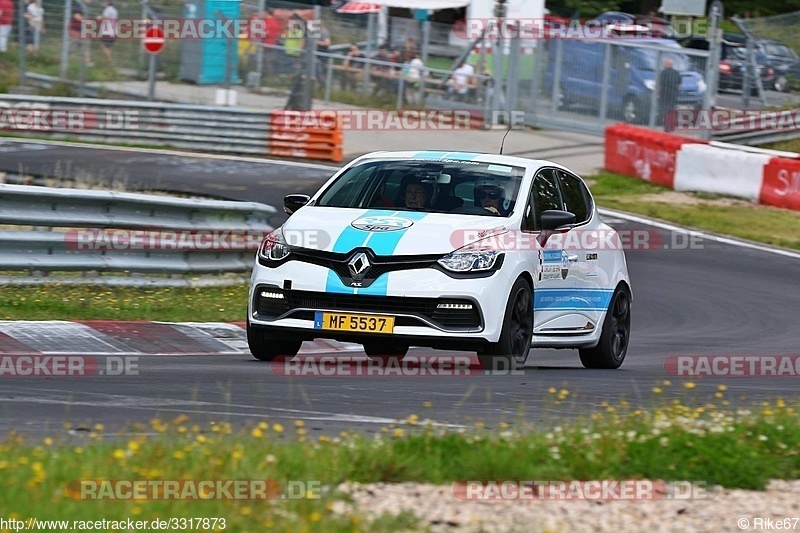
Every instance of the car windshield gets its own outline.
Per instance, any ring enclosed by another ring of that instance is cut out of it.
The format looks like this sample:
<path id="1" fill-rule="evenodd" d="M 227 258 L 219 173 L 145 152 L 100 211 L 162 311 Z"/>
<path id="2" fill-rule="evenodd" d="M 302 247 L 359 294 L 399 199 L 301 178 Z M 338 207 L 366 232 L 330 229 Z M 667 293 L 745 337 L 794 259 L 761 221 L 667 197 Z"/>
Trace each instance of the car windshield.
<path id="1" fill-rule="evenodd" d="M 763 46 L 767 55 L 777 57 L 788 59 L 798 59 L 797 55 L 792 48 L 786 45 L 780 44 L 767 44 Z"/>
<path id="2" fill-rule="evenodd" d="M 335 180 L 318 198 L 316 205 L 330 207 L 381 209 L 396 211 L 445 212 L 488 216 L 509 216 L 514 209 L 524 171 L 523 167 L 481 162 L 454 160 L 395 159 L 366 161 L 350 168 Z"/>
<path id="3" fill-rule="evenodd" d="M 746 61 L 748 57 L 748 52 L 746 47 L 730 47 L 730 57 L 733 58 Z M 762 65 L 766 64 L 770 61 L 767 56 L 761 52 L 755 50 L 755 57 L 757 63 Z"/>

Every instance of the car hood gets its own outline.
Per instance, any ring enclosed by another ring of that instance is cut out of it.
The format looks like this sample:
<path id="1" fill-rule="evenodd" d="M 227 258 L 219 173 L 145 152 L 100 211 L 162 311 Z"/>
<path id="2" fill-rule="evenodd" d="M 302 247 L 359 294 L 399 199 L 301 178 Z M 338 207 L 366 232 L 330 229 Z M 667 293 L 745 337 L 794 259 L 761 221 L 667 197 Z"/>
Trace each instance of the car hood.
<path id="1" fill-rule="evenodd" d="M 290 246 L 329 252 L 347 253 L 356 248 L 364 247 L 372 249 L 376 255 L 421 255 L 444 254 L 486 237 L 507 232 L 509 218 L 488 216 L 391 210 L 359 209 L 307 206 L 294 213 L 282 226 L 284 237 Z"/>
<path id="2" fill-rule="evenodd" d="M 687 72 L 681 72 L 681 84 L 679 89 L 680 91 L 693 92 L 699 91 L 700 87 L 700 82 L 703 81 L 703 76 L 696 72 L 691 71 Z"/>

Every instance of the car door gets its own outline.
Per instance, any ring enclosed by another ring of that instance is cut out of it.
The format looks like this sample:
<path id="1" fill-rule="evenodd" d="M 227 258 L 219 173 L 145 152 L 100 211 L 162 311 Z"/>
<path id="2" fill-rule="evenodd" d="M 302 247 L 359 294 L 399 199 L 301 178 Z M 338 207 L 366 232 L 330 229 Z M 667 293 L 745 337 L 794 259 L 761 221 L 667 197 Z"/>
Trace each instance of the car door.
<path id="1" fill-rule="evenodd" d="M 602 256 L 613 252 L 609 250 L 601 250 L 599 244 L 605 241 L 600 233 L 603 229 L 597 229 L 591 219 L 594 208 L 590 195 L 583 181 L 578 177 L 559 168 L 556 172 L 564 210 L 576 215 L 575 227 L 565 236 L 564 247 L 569 250 L 570 258 L 573 259 L 571 272 L 574 276 L 574 293 L 571 298 L 572 305 L 576 313 L 576 324 L 582 329 L 586 329 L 589 321 L 595 327 L 608 305 L 610 281 L 604 266 L 610 258 Z"/>
<path id="2" fill-rule="evenodd" d="M 577 285 L 577 271 L 574 265 L 578 258 L 577 251 L 566 249 L 562 245 L 564 234 L 552 235 L 542 246 L 541 213 L 547 210 L 562 210 L 564 205 L 561 195 L 556 169 L 544 168 L 537 172 L 532 184 L 522 223 L 522 231 L 536 234 L 537 238 L 531 240 L 538 243 L 537 250 L 538 265 L 533 269 L 534 273 L 534 334 L 548 334 L 562 332 L 566 329 L 573 330 L 584 325 L 586 321 L 581 322 L 576 315 L 575 309 L 571 304 L 571 298 Z"/>

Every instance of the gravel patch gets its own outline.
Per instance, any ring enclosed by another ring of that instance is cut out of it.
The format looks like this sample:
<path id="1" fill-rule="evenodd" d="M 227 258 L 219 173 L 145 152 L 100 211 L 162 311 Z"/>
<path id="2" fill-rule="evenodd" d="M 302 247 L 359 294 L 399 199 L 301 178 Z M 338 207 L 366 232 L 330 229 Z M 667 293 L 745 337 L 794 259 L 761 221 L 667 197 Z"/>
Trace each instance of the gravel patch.
<path id="1" fill-rule="evenodd" d="M 383 514 L 395 515 L 404 511 L 412 513 L 421 520 L 420 526 L 434 532 L 456 531 L 473 532 L 494 532 L 521 531 L 538 533 L 568 531 L 582 533 L 636 531 L 659 532 L 720 531 L 768 531 L 766 519 L 773 520 L 771 530 L 776 530 L 775 521 L 787 519 L 788 530 L 800 530 L 800 481 L 773 481 L 764 491 L 709 489 L 707 499 L 693 499 L 644 501 L 555 501 L 551 500 L 503 501 L 463 501 L 454 495 L 452 486 L 411 483 L 393 484 L 343 484 L 338 488 L 352 497 L 354 505 L 338 502 L 333 509 L 338 512 L 354 510 L 374 519 Z M 746 528 L 739 524 L 739 519 L 747 519 Z"/>

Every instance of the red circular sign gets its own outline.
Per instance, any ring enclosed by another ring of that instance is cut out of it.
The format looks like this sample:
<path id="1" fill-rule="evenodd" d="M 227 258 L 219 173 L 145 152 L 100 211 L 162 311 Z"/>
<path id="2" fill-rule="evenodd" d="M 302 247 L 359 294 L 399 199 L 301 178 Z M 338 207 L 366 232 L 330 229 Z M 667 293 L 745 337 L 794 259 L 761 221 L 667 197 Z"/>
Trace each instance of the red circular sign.
<path id="1" fill-rule="evenodd" d="M 163 48 L 165 41 L 163 30 L 159 27 L 153 27 L 147 29 L 143 41 L 145 50 L 149 53 L 154 54 L 158 54 Z"/>

